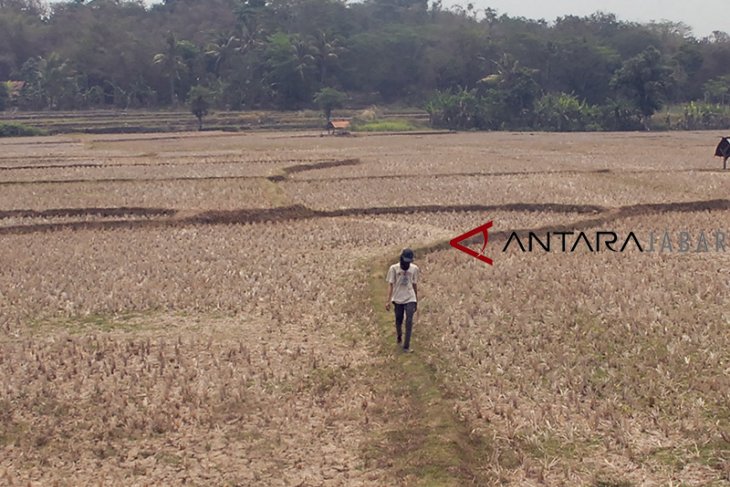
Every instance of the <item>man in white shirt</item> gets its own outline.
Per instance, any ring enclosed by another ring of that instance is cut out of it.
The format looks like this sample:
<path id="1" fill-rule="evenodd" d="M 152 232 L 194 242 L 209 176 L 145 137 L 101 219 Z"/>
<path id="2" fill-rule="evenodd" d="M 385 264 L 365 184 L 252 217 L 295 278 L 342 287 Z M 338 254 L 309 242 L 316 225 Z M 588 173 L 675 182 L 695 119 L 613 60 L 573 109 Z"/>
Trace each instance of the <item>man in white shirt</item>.
<path id="1" fill-rule="evenodd" d="M 411 352 L 410 344 L 413 322 L 413 317 L 417 309 L 417 284 L 419 277 L 419 268 L 413 262 L 414 254 L 411 249 L 405 248 L 400 255 L 400 263 L 390 266 L 385 280 L 389 283 L 386 305 L 386 310 L 390 310 L 391 302 L 394 306 L 397 341 L 398 345 L 403 343 L 403 352 Z M 404 313 L 406 318 L 405 341 L 403 341 L 402 328 Z"/>

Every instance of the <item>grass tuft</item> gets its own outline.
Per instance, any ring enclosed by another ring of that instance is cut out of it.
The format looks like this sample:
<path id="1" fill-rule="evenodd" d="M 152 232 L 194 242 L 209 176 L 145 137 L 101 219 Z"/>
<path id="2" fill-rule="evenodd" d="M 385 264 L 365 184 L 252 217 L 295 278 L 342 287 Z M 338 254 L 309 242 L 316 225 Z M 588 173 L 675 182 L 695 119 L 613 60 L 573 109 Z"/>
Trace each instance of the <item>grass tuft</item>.
<path id="1" fill-rule="evenodd" d="M 367 132 L 403 132 L 421 130 L 425 128 L 415 124 L 408 120 L 396 119 L 391 119 L 389 120 L 376 120 L 355 125 L 352 131 Z"/>

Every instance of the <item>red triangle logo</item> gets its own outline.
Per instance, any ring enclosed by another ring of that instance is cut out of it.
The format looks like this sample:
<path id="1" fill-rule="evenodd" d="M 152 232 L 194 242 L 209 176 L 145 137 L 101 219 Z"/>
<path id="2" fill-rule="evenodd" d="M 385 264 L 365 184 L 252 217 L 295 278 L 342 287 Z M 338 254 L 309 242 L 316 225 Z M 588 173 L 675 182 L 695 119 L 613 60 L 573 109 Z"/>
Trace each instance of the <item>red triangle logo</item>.
<path id="1" fill-rule="evenodd" d="M 450 243 L 451 246 L 489 265 L 493 265 L 493 260 L 483 254 L 488 241 L 488 229 L 492 227 L 494 221 L 490 221 L 486 223 L 452 239 Z M 484 243 L 480 252 L 479 253 L 461 244 L 464 241 L 480 233 L 483 234 Z"/>

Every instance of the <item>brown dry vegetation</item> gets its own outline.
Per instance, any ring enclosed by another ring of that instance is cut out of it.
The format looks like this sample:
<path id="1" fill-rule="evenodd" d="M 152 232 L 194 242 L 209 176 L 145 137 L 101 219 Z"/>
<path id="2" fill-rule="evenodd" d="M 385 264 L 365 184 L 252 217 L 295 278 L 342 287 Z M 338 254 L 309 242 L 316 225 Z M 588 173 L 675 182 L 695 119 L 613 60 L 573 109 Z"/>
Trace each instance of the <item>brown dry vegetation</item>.
<path id="1" fill-rule="evenodd" d="M 665 485 L 672 481 L 695 485 L 728 478 L 730 378 L 729 290 L 730 258 L 729 254 L 648 254 L 636 252 L 591 254 L 521 253 L 513 245 L 508 252 L 498 254 L 495 271 L 486 278 L 484 269 L 448 250 L 429 254 L 422 263 L 429 268 L 429 286 L 449 292 L 434 292 L 424 304 L 425 319 L 439 348 L 430 357 L 457 393 L 458 410 L 476 428 L 493 439 L 497 449 L 515 457 L 511 465 L 489 466 L 497 475 L 506 472 L 519 484 L 586 485 L 603 478 L 620 479 L 632 485 Z M 640 216 L 616 222 L 610 227 L 625 234 L 633 231 L 648 239 L 648 231 L 662 232 L 667 228 L 685 229 L 697 236 L 702 229 L 709 235 L 720 224 L 730 223 L 728 211 L 684 214 L 678 223 L 676 215 Z M 500 240 L 493 248 L 496 253 L 505 243 Z"/>
<path id="2" fill-rule="evenodd" d="M 677 174 L 655 173 L 597 173 L 579 174 L 575 173 L 559 174 L 507 175 L 431 176 L 422 174 L 412 178 L 406 177 L 375 179 L 344 179 L 333 182 L 325 180 L 317 181 L 287 181 L 281 185 L 291 201 L 318 209 L 334 209 L 351 207 L 423 205 L 428 204 L 487 204 L 494 205 L 525 202 L 525 195 L 530 195 L 527 200 L 531 203 L 588 204 L 613 207 L 641 203 L 662 203 L 668 201 L 692 201 L 708 199 L 723 198 L 727 195 L 727 182 L 718 179 L 718 173 L 689 171 Z M 340 194 L 348 194 L 346 199 L 340 198 Z"/>
<path id="3" fill-rule="evenodd" d="M 435 485 L 727 485 L 730 481 L 730 253 L 541 253 L 501 252 L 508 231 L 547 228 L 607 229 L 646 235 L 666 229 L 730 232 L 730 174 L 717 172 L 709 134 L 475 134 L 325 138 L 296 134 L 207 134 L 190 134 L 6 139 L 0 145 L 0 237 L 4 250 L 0 270 L 0 483 L 10 485 Z M 404 245 L 414 246 L 424 274 L 413 355 L 399 356 L 392 342 L 390 317 L 383 309 L 385 267 Z M 492 268 L 448 247 L 448 240 L 490 219 L 495 223 L 487 254 L 496 260 Z"/>
<path id="4" fill-rule="evenodd" d="M 29 209 L 42 210 L 56 208 L 118 207 L 126 206 L 155 207 L 204 210 L 209 209 L 264 208 L 276 205 L 279 191 L 273 187 L 264 179 L 193 180 L 178 181 L 148 181 L 47 183 L 4 186 L 0 185 L 0 202 L 4 210 L 17 209 Z"/>

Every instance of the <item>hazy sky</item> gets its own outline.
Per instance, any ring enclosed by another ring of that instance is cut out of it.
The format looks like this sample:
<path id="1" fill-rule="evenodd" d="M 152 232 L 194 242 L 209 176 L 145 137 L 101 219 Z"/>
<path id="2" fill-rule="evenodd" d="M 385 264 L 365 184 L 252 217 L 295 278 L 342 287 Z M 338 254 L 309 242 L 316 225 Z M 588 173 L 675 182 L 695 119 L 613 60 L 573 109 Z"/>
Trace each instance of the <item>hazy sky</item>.
<path id="1" fill-rule="evenodd" d="M 696 37 L 704 37 L 716 30 L 730 32 L 730 0 L 444 0 L 444 6 L 458 4 L 464 6 L 471 1 L 478 10 L 488 7 L 495 9 L 501 14 L 553 21 L 557 17 L 568 14 L 584 16 L 600 10 L 609 13 L 614 13 L 620 20 L 644 22 L 666 20 L 683 22 L 691 27 Z"/>
<path id="2" fill-rule="evenodd" d="M 696 37 L 704 37 L 715 31 L 730 33 L 730 0 L 442 0 L 445 7 L 459 4 L 464 7 L 471 2 L 479 10 L 489 7 L 497 10 L 499 15 L 520 16 L 532 19 L 543 19 L 553 22 L 558 16 L 570 15 L 584 16 L 599 11 L 615 14 L 619 20 L 643 22 L 668 20 L 676 22 L 680 21 L 690 26 Z M 144 0 L 147 5 L 161 2 L 163 0 Z"/>

